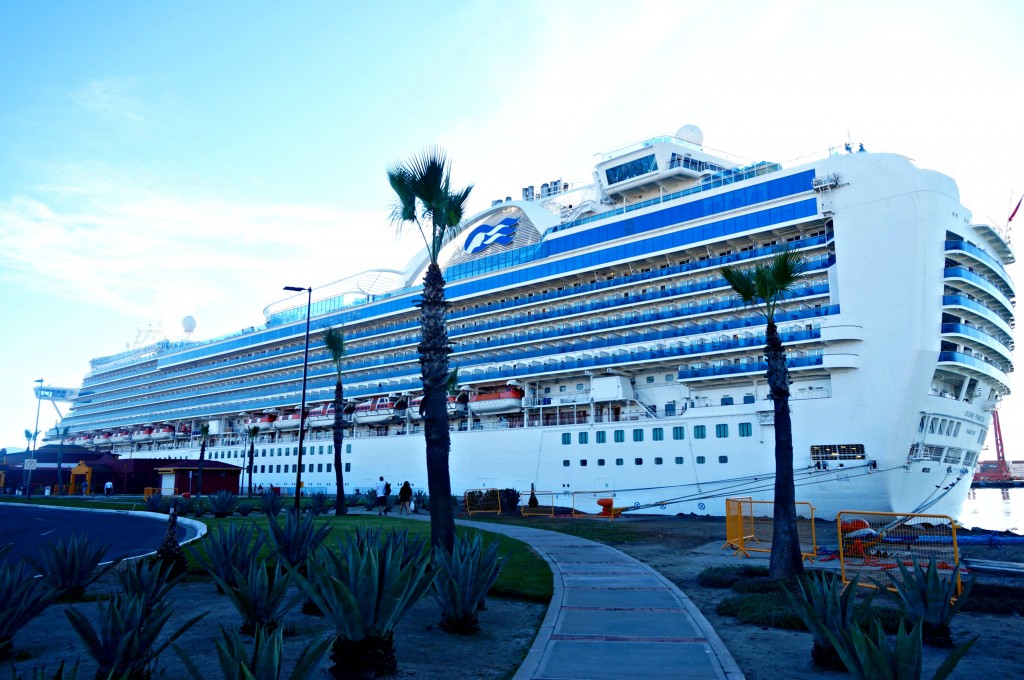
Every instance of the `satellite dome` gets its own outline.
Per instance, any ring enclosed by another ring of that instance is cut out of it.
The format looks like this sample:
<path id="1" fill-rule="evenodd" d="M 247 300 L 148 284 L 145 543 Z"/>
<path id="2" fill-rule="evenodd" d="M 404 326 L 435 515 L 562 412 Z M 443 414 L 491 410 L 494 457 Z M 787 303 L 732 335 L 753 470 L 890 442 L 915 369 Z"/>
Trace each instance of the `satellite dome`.
<path id="1" fill-rule="evenodd" d="M 675 135 L 675 137 L 684 141 L 700 146 L 703 144 L 703 134 L 699 127 L 692 125 L 684 125 L 683 127 L 679 128 Z"/>
<path id="2" fill-rule="evenodd" d="M 195 330 L 196 326 L 196 320 L 191 316 L 185 316 L 182 321 L 182 326 L 183 330 L 186 334 L 190 334 Z"/>

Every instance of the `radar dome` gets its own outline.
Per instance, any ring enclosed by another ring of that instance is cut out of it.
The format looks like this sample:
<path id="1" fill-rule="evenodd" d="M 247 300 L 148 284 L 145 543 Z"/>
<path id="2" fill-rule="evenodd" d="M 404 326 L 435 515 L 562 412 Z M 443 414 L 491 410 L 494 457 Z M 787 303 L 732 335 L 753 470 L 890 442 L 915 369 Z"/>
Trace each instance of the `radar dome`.
<path id="1" fill-rule="evenodd" d="M 700 128 L 694 125 L 684 125 L 683 127 L 679 128 L 675 135 L 675 137 L 684 141 L 700 146 L 703 144 L 703 133 Z"/>
<path id="2" fill-rule="evenodd" d="M 191 316 L 185 316 L 182 321 L 182 326 L 183 330 L 186 334 L 190 334 L 195 330 L 196 326 L 196 320 Z"/>

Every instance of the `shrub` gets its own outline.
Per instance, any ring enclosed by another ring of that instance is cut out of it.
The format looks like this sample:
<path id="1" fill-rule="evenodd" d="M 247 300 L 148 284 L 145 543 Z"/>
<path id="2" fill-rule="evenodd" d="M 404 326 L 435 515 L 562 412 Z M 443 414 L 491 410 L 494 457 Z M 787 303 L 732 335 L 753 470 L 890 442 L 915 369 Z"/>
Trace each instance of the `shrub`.
<path id="1" fill-rule="evenodd" d="M 803 630 L 806 626 L 782 593 L 769 593 L 731 596 L 726 598 L 719 603 L 716 608 L 717 613 L 727 616 L 734 616 L 744 623 L 761 626 L 766 626 L 796 630 Z"/>
<path id="2" fill-rule="evenodd" d="M 283 641 L 281 628 L 269 632 L 259 628 L 256 632 L 252 655 L 248 654 L 244 644 L 235 631 L 220 627 L 221 638 L 215 641 L 220 668 L 225 679 L 252 678 L 262 680 L 279 680 L 285 677 L 282 670 Z M 333 639 L 327 638 L 307 644 L 300 654 L 291 673 L 287 677 L 291 680 L 303 680 L 314 677 L 324 657 L 330 649 Z M 190 675 L 196 680 L 207 680 L 209 673 L 200 670 L 185 651 L 175 644 L 175 650 Z"/>
<path id="3" fill-rule="evenodd" d="M 124 594 L 138 596 L 142 599 L 144 608 L 148 610 L 164 602 L 166 596 L 183 575 L 172 576 L 173 568 L 158 560 L 136 560 L 129 563 L 117 573 Z"/>
<path id="4" fill-rule="evenodd" d="M 843 631 L 838 635 L 828 633 L 831 642 L 851 676 L 856 680 L 875 680 L 879 678 L 889 678 L 893 680 L 918 680 L 922 672 L 922 620 L 917 621 L 909 632 L 901 625 L 897 632 L 894 644 L 891 648 L 884 632 L 878 620 L 870 619 L 870 631 L 866 632 L 855 626 Z M 974 639 L 953 650 L 936 671 L 933 680 L 943 680 L 948 677 L 962 657 L 978 638 Z"/>
<path id="5" fill-rule="evenodd" d="M 838 636 L 846 629 L 858 626 L 865 616 L 877 591 L 872 592 L 861 605 L 857 605 L 857 581 L 855 577 L 844 590 L 841 577 L 831 572 L 811 572 L 797 583 L 797 593 L 793 594 L 787 589 L 783 590 L 814 638 L 811 656 L 815 664 L 829 669 L 842 670 L 845 666 L 832 643 L 828 633 Z"/>
<path id="6" fill-rule="evenodd" d="M 732 585 L 732 589 L 738 593 L 747 594 L 765 594 L 770 593 L 783 592 L 784 588 L 779 580 L 769 578 L 768 576 L 755 576 L 737 580 Z"/>
<path id="7" fill-rule="evenodd" d="M 144 498 L 144 501 L 147 511 L 154 512 L 165 512 L 164 507 L 164 496 L 158 492 Z"/>
<path id="8" fill-rule="evenodd" d="M 253 503 L 246 502 L 242 502 L 237 506 L 236 510 L 241 517 L 247 517 L 251 514 L 255 507 Z"/>
<path id="9" fill-rule="evenodd" d="M 56 593 L 40 579 L 30 578 L 25 572 L 25 562 L 20 560 L 17 567 L 3 559 L 10 550 L 12 545 L 0 546 L 0 660 L 6 659 L 11 653 L 13 646 L 13 637 L 17 632 L 46 608 Z"/>
<path id="10" fill-rule="evenodd" d="M 276 517 L 284 507 L 284 500 L 277 494 L 272 491 L 268 491 L 260 495 L 259 502 L 261 511 L 268 517 Z"/>
<path id="11" fill-rule="evenodd" d="M 394 629 L 430 586 L 433 576 L 426 573 L 427 560 L 423 558 L 402 564 L 406 549 L 400 538 L 383 540 L 378 533 L 376 543 L 364 535 L 362 540 L 349 534 L 345 545 L 335 552 L 321 547 L 308 565 L 308 577 L 297 575 L 296 580 L 335 628 L 337 636 L 332 645 L 331 657 L 334 664 L 330 671 L 337 677 L 377 677 L 392 673 L 398 668 L 394 650 Z"/>
<path id="12" fill-rule="evenodd" d="M 61 537 L 46 546 L 41 563 L 29 558 L 29 562 L 43 575 L 44 582 L 57 593 L 57 598 L 64 601 L 78 601 L 82 599 L 88 586 L 100 578 L 121 562 L 123 558 L 118 558 L 100 567 L 107 549 L 106 545 L 95 550 L 90 547 L 87 535 L 74 535 L 65 542 Z"/>
<path id="13" fill-rule="evenodd" d="M 94 628 L 84 616 L 72 607 L 67 608 L 65 613 L 85 650 L 98 666 L 96 678 L 137 678 L 148 677 L 151 664 L 163 650 L 208 613 L 201 614 L 187 621 L 158 645 L 157 640 L 162 637 L 163 628 L 174 611 L 164 602 L 147 609 L 142 596 L 125 594 L 114 594 L 108 602 L 99 604 L 98 630 Z"/>
<path id="14" fill-rule="evenodd" d="M 328 525 L 315 526 L 315 521 L 312 515 L 299 515 L 294 512 L 287 512 L 283 527 L 273 518 L 268 519 L 268 530 L 269 542 L 276 548 L 275 553 L 279 560 L 283 560 L 286 564 L 303 572 L 306 563 L 310 555 L 323 541 L 332 529 Z"/>
<path id="15" fill-rule="evenodd" d="M 226 525 L 218 525 L 216 533 L 209 532 L 202 542 L 206 552 L 206 558 L 199 552 L 193 551 L 193 555 L 200 564 L 216 578 L 218 583 L 222 581 L 232 586 L 236 585 L 235 572 L 240 570 L 245 577 L 252 561 L 257 558 L 266 541 L 265 535 L 249 523 L 239 524 L 231 523 Z"/>
<path id="16" fill-rule="evenodd" d="M 244 634 L 255 635 L 259 630 L 270 632 L 279 628 L 284 616 L 301 600 L 301 595 L 286 599 L 290 579 L 279 562 L 274 562 L 272 568 L 268 568 L 266 562 L 253 558 L 243 571 L 234 567 L 232 582 L 228 582 L 215 573 L 211 575 L 243 619 L 241 630 Z"/>
<path id="17" fill-rule="evenodd" d="M 513 488 L 506 488 L 499 491 L 500 502 L 503 513 L 510 514 L 517 514 L 519 504 L 521 499 L 521 495 L 519 491 Z"/>
<path id="18" fill-rule="evenodd" d="M 238 504 L 239 500 L 237 495 L 226 490 L 221 490 L 208 497 L 209 508 L 216 518 L 223 518 L 233 513 Z"/>
<path id="19" fill-rule="evenodd" d="M 414 512 L 418 513 L 420 510 L 429 511 L 429 495 L 424 491 L 418 490 L 413 493 Z"/>
<path id="20" fill-rule="evenodd" d="M 327 514 L 333 507 L 328 494 L 321 492 L 316 492 L 311 495 L 308 507 L 310 514 L 317 516 Z"/>
<path id="21" fill-rule="evenodd" d="M 956 596 L 957 582 L 956 575 L 960 569 L 959 562 L 950 575 L 940 575 L 934 558 L 930 558 L 927 570 L 922 568 L 915 557 L 913 561 L 913 571 L 907 569 L 901 561 L 897 563 L 903 580 L 892 581 L 897 592 L 893 596 L 903 613 L 912 625 L 922 621 L 922 636 L 925 644 L 943 647 L 952 647 L 953 643 L 950 634 L 949 624 L 965 602 L 977 578 L 972 576 L 958 598 Z"/>
<path id="22" fill-rule="evenodd" d="M 193 501 L 191 508 L 191 512 L 195 517 L 200 518 L 210 511 L 210 504 L 205 498 L 198 498 Z"/>
<path id="23" fill-rule="evenodd" d="M 195 499 L 182 496 L 178 498 L 178 508 L 177 512 L 179 516 L 185 516 L 192 512 L 195 501 Z"/>
<path id="24" fill-rule="evenodd" d="M 724 588 L 729 588 L 742 579 L 768 577 L 768 569 L 762 566 L 744 565 L 742 566 L 710 566 L 701 571 L 697 578 L 699 584 L 705 587 Z"/>
<path id="25" fill-rule="evenodd" d="M 498 541 L 494 542 L 484 551 L 481 533 L 475 532 L 471 537 L 461 534 L 456 537 L 452 552 L 448 553 L 442 546 L 434 550 L 432 567 L 437 573 L 431 592 L 441 609 L 442 615 L 440 626 L 444 631 L 465 635 L 472 634 L 480 630 L 477 613 L 483 605 L 485 596 L 499 575 L 503 564 L 497 553 Z"/>

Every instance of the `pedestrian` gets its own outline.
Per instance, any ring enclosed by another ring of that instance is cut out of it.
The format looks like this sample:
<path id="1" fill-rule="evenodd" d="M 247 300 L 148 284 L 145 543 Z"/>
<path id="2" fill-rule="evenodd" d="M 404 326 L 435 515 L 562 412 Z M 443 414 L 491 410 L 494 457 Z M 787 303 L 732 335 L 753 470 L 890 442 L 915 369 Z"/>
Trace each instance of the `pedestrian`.
<path id="1" fill-rule="evenodd" d="M 400 514 L 411 514 L 410 507 L 413 493 L 409 482 L 405 481 L 398 494 L 398 499 L 400 506 Z"/>
<path id="2" fill-rule="evenodd" d="M 108 480 L 104 485 L 104 492 L 106 497 L 111 497 L 113 492 L 113 485 L 112 481 Z"/>
<path id="3" fill-rule="evenodd" d="M 384 481 L 383 476 L 380 476 L 376 488 L 376 496 L 375 505 L 378 510 L 378 515 L 381 516 L 387 514 L 387 497 L 390 485 Z"/>
<path id="4" fill-rule="evenodd" d="M 81 485 L 82 495 L 84 496 L 88 494 L 88 483 L 87 481 L 83 481 Z"/>

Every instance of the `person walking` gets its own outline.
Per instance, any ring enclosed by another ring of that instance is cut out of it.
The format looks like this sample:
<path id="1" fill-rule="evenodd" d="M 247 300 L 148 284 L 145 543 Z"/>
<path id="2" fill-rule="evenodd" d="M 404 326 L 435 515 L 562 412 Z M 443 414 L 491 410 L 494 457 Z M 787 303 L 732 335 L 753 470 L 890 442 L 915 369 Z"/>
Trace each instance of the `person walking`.
<path id="1" fill-rule="evenodd" d="M 382 516 L 387 514 L 387 498 L 389 485 L 384 480 L 383 476 L 380 476 L 376 488 L 376 496 L 375 505 L 378 510 L 378 515 Z"/>
<path id="2" fill-rule="evenodd" d="M 400 510 L 399 514 L 411 514 L 410 509 L 410 505 L 413 493 L 409 482 L 405 481 L 398 494 L 398 499 L 400 506 Z"/>
<path id="3" fill-rule="evenodd" d="M 108 480 L 104 485 L 104 492 L 106 497 L 111 497 L 113 492 L 113 485 L 112 481 Z"/>
<path id="4" fill-rule="evenodd" d="M 82 495 L 84 496 L 88 494 L 88 490 L 89 486 L 87 481 L 83 481 L 81 485 Z"/>

